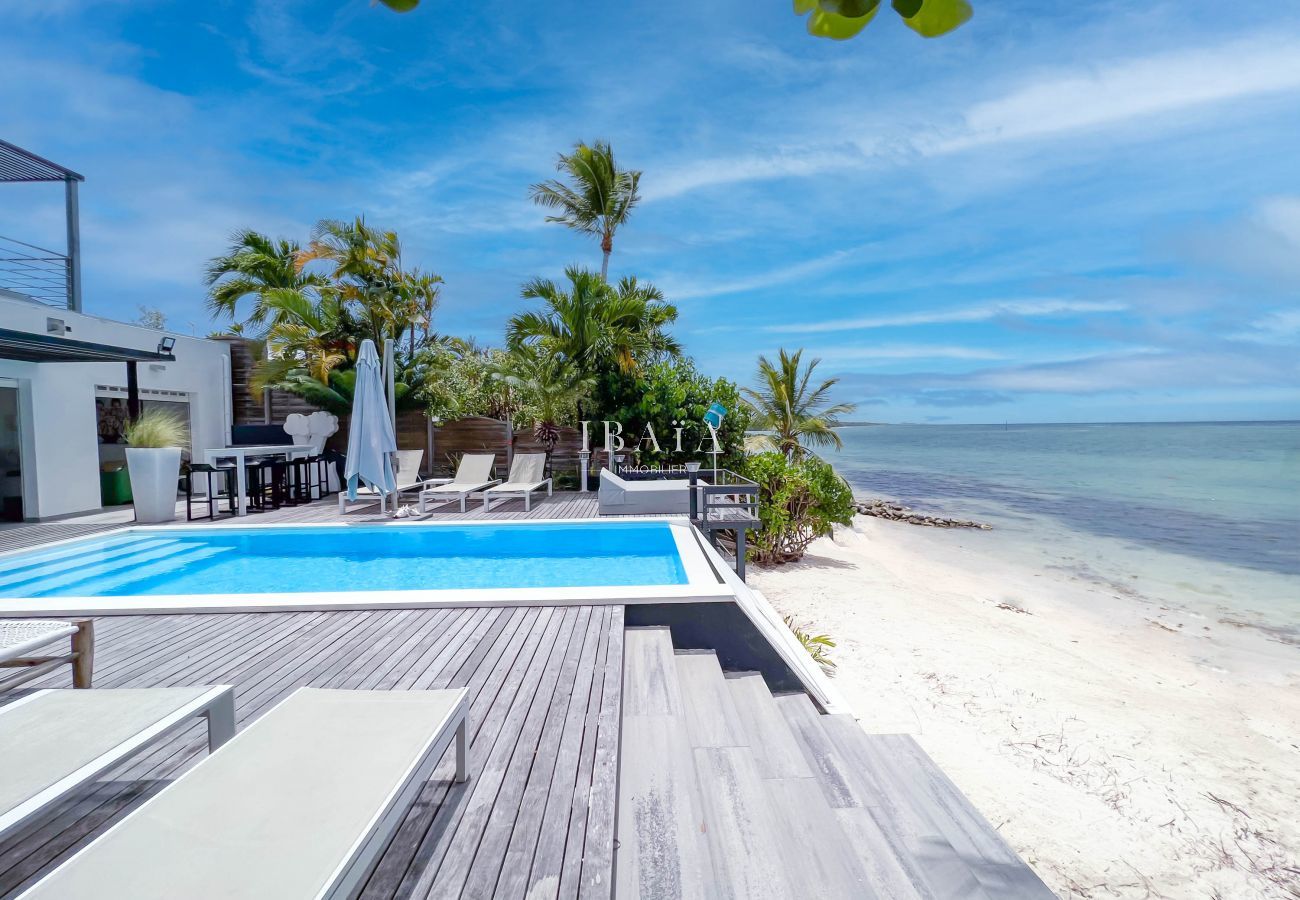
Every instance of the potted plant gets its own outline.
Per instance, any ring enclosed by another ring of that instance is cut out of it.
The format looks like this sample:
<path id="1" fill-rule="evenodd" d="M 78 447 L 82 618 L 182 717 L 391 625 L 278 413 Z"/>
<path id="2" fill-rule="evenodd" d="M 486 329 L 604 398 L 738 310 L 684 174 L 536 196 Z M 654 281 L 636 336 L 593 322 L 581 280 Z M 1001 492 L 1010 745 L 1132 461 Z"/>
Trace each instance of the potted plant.
<path id="1" fill-rule="evenodd" d="M 187 427 L 174 414 L 154 409 L 147 410 L 125 426 L 126 455 L 137 523 L 154 523 L 170 521 L 175 518 L 182 447 L 188 440 Z"/>

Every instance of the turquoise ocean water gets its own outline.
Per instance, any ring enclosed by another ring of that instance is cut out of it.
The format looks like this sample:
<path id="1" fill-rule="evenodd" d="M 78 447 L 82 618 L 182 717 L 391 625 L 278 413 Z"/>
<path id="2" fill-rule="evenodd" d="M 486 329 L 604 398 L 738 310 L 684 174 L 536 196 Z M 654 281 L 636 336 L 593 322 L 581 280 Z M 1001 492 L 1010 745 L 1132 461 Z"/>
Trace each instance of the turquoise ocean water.
<path id="1" fill-rule="evenodd" d="M 1043 561 L 1076 564 L 1085 559 L 1092 574 L 1110 578 L 1153 576 L 1193 603 L 1210 597 L 1219 610 L 1249 612 L 1268 622 L 1300 625 L 1300 422 L 1278 423 L 1095 424 L 976 426 L 871 426 L 842 428 L 843 451 L 825 453 L 860 495 L 899 499 L 919 509 L 980 518 L 993 524 L 1002 537 L 990 541 L 989 548 L 1003 550 L 1017 543 Z"/>

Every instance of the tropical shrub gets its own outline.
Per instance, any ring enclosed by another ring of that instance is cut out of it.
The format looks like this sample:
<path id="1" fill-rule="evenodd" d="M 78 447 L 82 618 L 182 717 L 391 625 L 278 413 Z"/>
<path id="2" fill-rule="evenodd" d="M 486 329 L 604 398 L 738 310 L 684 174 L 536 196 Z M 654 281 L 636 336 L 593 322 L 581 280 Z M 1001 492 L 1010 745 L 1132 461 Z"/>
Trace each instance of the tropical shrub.
<path id="1" fill-rule="evenodd" d="M 718 459 L 718 466 L 738 471 L 743 467 L 745 435 L 750 423 L 750 410 L 741 400 L 737 385 L 724 378 L 713 379 L 699 372 L 691 359 L 682 357 L 661 361 L 632 372 L 611 369 L 602 373 L 598 386 L 597 403 L 600 418 L 622 423 L 627 453 L 635 452 L 638 464 L 651 465 L 676 464 L 691 460 L 711 463 L 712 438 L 702 419 L 712 403 L 719 403 L 728 410 L 717 436 L 723 452 Z M 598 421 L 592 425 L 592 444 L 598 446 L 604 437 Z M 656 451 L 648 439 L 645 430 L 647 423 L 653 427 L 661 450 Z M 676 450 L 675 427 L 683 427 L 680 454 Z"/>
<path id="2" fill-rule="evenodd" d="M 837 664 L 830 656 L 830 651 L 836 647 L 836 642 L 827 634 L 816 634 L 810 631 L 811 626 L 806 624 L 801 625 L 796 622 L 793 616 L 784 616 L 784 622 L 827 677 L 835 677 Z"/>
<path id="3" fill-rule="evenodd" d="M 154 408 L 145 410 L 136 418 L 126 424 L 123 430 L 125 441 L 131 448 L 175 448 L 184 447 L 188 441 L 188 429 L 179 417 L 173 413 Z"/>
<path id="4" fill-rule="evenodd" d="M 799 560 L 814 539 L 831 534 L 834 524 L 849 525 L 855 510 L 851 488 L 829 464 L 815 457 L 792 461 L 779 452 L 767 452 L 748 457 L 744 473 L 759 484 L 759 513 L 761 528 L 751 539 L 750 559 L 761 565 L 776 565 Z"/>

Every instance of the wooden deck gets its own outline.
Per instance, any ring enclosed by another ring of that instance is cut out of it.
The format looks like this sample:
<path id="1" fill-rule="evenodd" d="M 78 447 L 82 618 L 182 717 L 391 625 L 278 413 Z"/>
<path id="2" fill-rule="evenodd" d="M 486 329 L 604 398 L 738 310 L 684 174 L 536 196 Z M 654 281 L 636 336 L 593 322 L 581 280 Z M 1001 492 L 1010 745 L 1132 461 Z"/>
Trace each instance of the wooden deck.
<path id="1" fill-rule="evenodd" d="M 110 617 L 96 620 L 96 688 L 232 683 L 236 689 L 238 725 L 242 728 L 301 685 L 358 689 L 424 689 L 465 686 L 470 692 L 470 780 L 464 785 L 453 784 L 451 750 L 382 858 L 362 896 L 366 898 L 610 898 L 612 883 L 623 642 L 622 606 L 579 606 Z M 109 772 L 17 838 L 0 844 L 0 897 L 11 897 L 206 756 L 206 729 L 200 724 Z M 69 687 L 66 671 L 33 683 L 33 687 Z M 23 695 L 16 690 L 0 703 Z"/>

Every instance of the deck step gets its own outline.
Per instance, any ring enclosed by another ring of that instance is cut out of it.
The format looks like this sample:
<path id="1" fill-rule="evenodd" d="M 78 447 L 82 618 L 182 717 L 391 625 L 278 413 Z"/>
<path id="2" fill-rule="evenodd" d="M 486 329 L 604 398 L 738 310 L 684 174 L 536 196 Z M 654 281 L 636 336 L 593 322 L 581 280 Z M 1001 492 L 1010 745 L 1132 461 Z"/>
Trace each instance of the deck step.
<path id="1" fill-rule="evenodd" d="M 969 868 L 937 829 L 927 823 L 919 823 L 908 809 L 893 805 L 868 767 L 837 744 L 828 731 L 829 722 L 846 720 L 862 732 L 851 716 L 820 716 L 805 695 L 779 696 L 776 701 L 817 774 L 819 785 L 842 826 L 854 837 L 872 883 L 883 896 L 918 897 L 934 900 L 965 898 L 969 900 L 990 900 Z"/>
<path id="2" fill-rule="evenodd" d="M 704 833 L 704 816 L 689 742 L 668 628 L 630 628 L 625 631 L 623 710 L 618 811 L 618 842 L 615 897 L 651 900 L 707 900 L 712 897 L 712 869 Z"/>
<path id="3" fill-rule="evenodd" d="M 790 881 L 778 837 L 778 811 L 774 809 L 748 746 L 707 746 L 693 749 L 695 768 L 703 799 L 707 837 L 713 864 L 713 896 L 730 900 L 788 900 L 805 895 L 803 877 Z"/>
<path id="4" fill-rule="evenodd" d="M 774 697 L 758 673 L 724 673 L 713 651 L 673 651 L 668 628 L 626 630 L 616 899 L 716 898 L 724 900 L 778 900 L 814 896 L 837 900 L 1047 900 L 1052 894 L 909 737 L 867 735 L 849 715 L 821 715 L 804 693 Z"/>
<path id="5" fill-rule="evenodd" d="M 726 682 L 748 742 L 753 752 L 761 776 L 765 778 L 812 778 L 814 773 L 789 728 L 763 678 L 757 673 L 727 673 Z"/>
<path id="6" fill-rule="evenodd" d="M 825 727 L 834 741 L 864 769 L 873 773 L 882 792 L 900 816 L 912 817 L 918 829 L 938 831 L 971 871 L 988 896 L 1049 900 L 1056 896 L 909 735 L 868 735 L 850 716 L 830 716 Z"/>
<path id="7" fill-rule="evenodd" d="M 711 652 L 688 651 L 675 654 L 675 664 L 684 706 L 689 738 L 693 747 L 725 747 L 748 746 L 748 737 L 742 724 L 715 653 Z"/>

